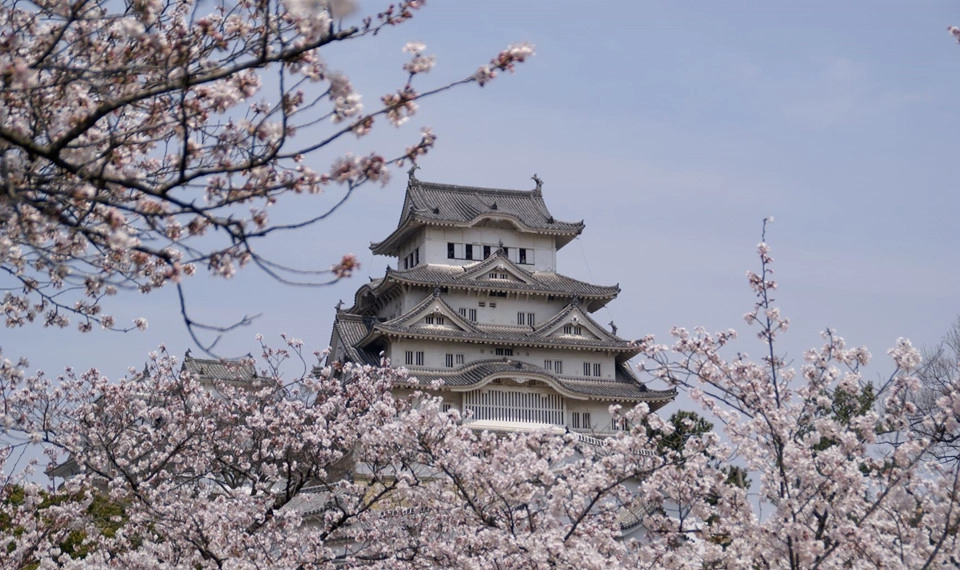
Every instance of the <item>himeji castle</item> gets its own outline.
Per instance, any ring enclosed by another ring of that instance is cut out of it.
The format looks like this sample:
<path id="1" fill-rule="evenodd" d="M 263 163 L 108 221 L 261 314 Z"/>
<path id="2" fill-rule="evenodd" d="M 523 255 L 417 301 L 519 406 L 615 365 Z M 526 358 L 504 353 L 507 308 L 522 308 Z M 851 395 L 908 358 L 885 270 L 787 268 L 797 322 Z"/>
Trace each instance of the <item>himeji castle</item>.
<path id="1" fill-rule="evenodd" d="M 469 415 L 465 421 L 477 427 L 510 431 L 551 424 L 579 433 L 603 436 L 624 428 L 608 412 L 612 403 L 628 408 L 644 401 L 653 411 L 673 400 L 677 392 L 650 390 L 634 375 L 628 360 L 640 352 L 637 345 L 598 323 L 591 315 L 619 295 L 620 287 L 590 284 L 557 272 L 557 252 L 583 232 L 584 223 L 558 220 L 548 211 L 538 176 L 533 190 L 509 190 L 471 187 L 420 181 L 411 170 L 398 226 L 384 240 L 371 244 L 372 253 L 396 258 L 396 268 L 388 267 L 384 275 L 357 289 L 352 308 L 337 307 L 327 363 L 381 364 L 381 357 L 409 371 L 408 390 L 428 388 L 438 379 L 445 408 L 454 407 Z"/>

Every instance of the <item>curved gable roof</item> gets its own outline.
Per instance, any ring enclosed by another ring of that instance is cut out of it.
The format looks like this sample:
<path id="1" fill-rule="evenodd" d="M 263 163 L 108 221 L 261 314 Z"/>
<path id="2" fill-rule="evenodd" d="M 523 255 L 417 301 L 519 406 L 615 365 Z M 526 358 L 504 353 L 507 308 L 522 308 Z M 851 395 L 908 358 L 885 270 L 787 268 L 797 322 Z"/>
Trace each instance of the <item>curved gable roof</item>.
<path id="1" fill-rule="evenodd" d="M 387 269 L 384 276 L 360 287 L 355 295 L 354 306 L 350 311 L 357 311 L 367 296 L 377 298 L 385 294 L 397 283 L 428 287 L 446 287 L 454 289 L 491 290 L 552 295 L 561 298 L 581 297 L 587 311 L 595 311 L 617 296 L 621 290 L 618 285 L 609 286 L 595 285 L 553 272 L 530 272 L 518 266 L 503 255 L 495 254 L 484 260 L 468 266 L 456 266 L 423 264 L 406 270 Z M 487 278 L 489 271 L 503 267 L 518 280 L 495 280 Z"/>
<path id="2" fill-rule="evenodd" d="M 396 229 L 384 240 L 370 245 L 373 253 L 383 255 L 395 255 L 398 247 L 413 230 L 425 225 L 462 227 L 470 227 L 485 219 L 498 219 L 510 221 L 521 231 L 557 236 L 558 249 L 580 234 L 584 227 L 583 222 L 568 222 L 555 219 L 548 210 L 539 187 L 530 191 L 524 191 L 462 186 L 421 181 L 411 176 L 408 184 L 400 220 Z"/>

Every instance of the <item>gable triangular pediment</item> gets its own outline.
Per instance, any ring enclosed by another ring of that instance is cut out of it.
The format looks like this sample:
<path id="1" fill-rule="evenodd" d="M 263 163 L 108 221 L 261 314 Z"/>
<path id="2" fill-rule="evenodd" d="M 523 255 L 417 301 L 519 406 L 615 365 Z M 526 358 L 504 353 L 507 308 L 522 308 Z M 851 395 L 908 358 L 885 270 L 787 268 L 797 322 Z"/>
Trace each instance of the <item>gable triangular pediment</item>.
<path id="1" fill-rule="evenodd" d="M 426 331 L 434 330 L 438 332 L 463 331 L 476 331 L 476 327 L 465 319 L 437 294 L 429 297 L 406 313 L 384 324 L 419 329 Z"/>
<path id="2" fill-rule="evenodd" d="M 560 339 L 567 338 L 571 340 L 593 340 L 614 341 L 621 340 L 594 321 L 582 308 L 579 303 L 575 302 L 570 304 L 552 318 L 548 320 L 535 330 L 535 334 L 544 337 L 550 337 Z"/>
<path id="3" fill-rule="evenodd" d="M 502 250 L 498 249 L 495 253 L 481 262 L 471 267 L 467 267 L 464 273 L 458 280 L 462 281 L 471 280 L 495 283 L 511 282 L 527 284 L 537 283 L 531 274 L 520 268 L 510 261 Z"/>

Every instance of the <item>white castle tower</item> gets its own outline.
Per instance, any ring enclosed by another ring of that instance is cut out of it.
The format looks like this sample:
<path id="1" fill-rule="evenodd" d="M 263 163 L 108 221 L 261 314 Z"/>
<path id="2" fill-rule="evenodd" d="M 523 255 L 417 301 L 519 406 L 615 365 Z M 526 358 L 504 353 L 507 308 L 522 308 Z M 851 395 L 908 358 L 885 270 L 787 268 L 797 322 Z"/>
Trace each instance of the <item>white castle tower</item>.
<path id="1" fill-rule="evenodd" d="M 515 430 L 534 425 L 550 424 L 584 434 L 605 435 L 622 428 L 608 413 L 611 403 L 629 408 L 642 401 L 654 410 L 673 400 L 677 392 L 649 390 L 631 371 L 628 360 L 639 352 L 636 345 L 597 323 L 590 315 L 619 295 L 620 287 L 595 285 L 564 276 L 556 271 L 556 252 L 580 234 L 585 224 L 555 220 L 543 201 L 541 181 L 535 176 L 536 187 L 529 191 L 477 188 L 419 181 L 411 171 L 398 227 L 384 240 L 370 245 L 373 253 L 397 258 L 397 269 L 388 268 L 384 276 L 358 288 L 353 306 L 336 312 L 328 361 L 379 365 L 382 356 L 410 371 L 410 389 L 423 389 L 439 378 L 444 381 L 440 392 L 445 404 L 470 413 L 469 422 L 488 429 Z"/>

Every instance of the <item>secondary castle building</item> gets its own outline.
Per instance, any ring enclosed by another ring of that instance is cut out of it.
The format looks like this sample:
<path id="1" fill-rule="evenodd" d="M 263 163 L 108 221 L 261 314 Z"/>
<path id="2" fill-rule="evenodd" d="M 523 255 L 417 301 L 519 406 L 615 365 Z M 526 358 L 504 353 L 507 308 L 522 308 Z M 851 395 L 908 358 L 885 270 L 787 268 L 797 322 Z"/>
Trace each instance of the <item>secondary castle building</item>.
<path id="1" fill-rule="evenodd" d="M 373 253 L 396 258 L 396 268 L 388 267 L 384 276 L 360 287 L 350 308 L 337 307 L 328 361 L 379 365 L 382 357 L 409 370 L 409 389 L 422 389 L 441 378 L 444 405 L 470 413 L 470 422 L 493 429 L 523 429 L 527 426 L 549 424 L 585 434 L 604 435 L 623 428 L 608 413 L 611 403 L 631 407 L 643 401 L 654 410 L 673 400 L 677 392 L 649 390 L 633 373 L 628 360 L 639 352 L 637 345 L 598 323 L 591 315 L 616 297 L 620 287 L 590 284 L 557 272 L 557 252 L 584 231 L 584 223 L 557 220 L 544 203 L 541 181 L 534 175 L 535 189 L 524 191 L 469 187 L 421 181 L 411 172 L 397 229 L 381 241 L 370 245 Z"/>

